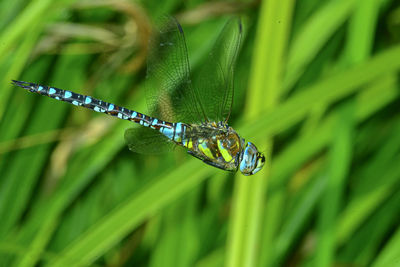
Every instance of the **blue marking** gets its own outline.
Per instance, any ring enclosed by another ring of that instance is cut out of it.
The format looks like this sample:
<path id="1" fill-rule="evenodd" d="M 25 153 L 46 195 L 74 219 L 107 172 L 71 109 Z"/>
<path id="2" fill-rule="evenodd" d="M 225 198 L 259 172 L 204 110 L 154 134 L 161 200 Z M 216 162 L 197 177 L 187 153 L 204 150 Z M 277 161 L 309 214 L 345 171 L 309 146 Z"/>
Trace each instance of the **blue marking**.
<path id="1" fill-rule="evenodd" d="M 131 116 L 131 118 L 135 118 L 137 116 L 137 112 L 134 111 Z"/>
<path id="2" fill-rule="evenodd" d="M 49 91 L 50 96 L 51 94 L 55 94 L 56 92 L 57 91 L 53 88 L 50 88 Z"/>
<path id="3" fill-rule="evenodd" d="M 78 106 L 79 104 L 79 102 L 75 100 L 71 102 L 73 103 L 71 104 Z"/>
<path id="4" fill-rule="evenodd" d="M 43 86 L 38 86 L 38 90 L 37 91 L 39 92 L 44 89 Z"/>
<path id="5" fill-rule="evenodd" d="M 87 96 L 86 95 L 85 102 L 83 103 L 88 104 L 90 104 L 92 101 L 91 97 Z"/>
<path id="6" fill-rule="evenodd" d="M 104 114 L 105 110 L 105 109 L 100 108 L 100 112 L 103 112 Z"/>
<path id="7" fill-rule="evenodd" d="M 182 127 L 182 123 L 176 123 L 176 129 L 175 127 L 176 131 L 175 132 L 174 141 L 180 142 L 181 140 Z"/>
<path id="8" fill-rule="evenodd" d="M 142 120 L 140 120 L 139 123 L 141 125 L 148 127 L 149 125 L 146 121 Z"/>
<path id="9" fill-rule="evenodd" d="M 117 117 L 122 119 L 122 115 L 123 114 L 119 113 L 118 112 Z"/>
<path id="10" fill-rule="evenodd" d="M 128 119 L 128 116 L 124 115 L 123 114 L 123 119 L 126 120 Z"/>
<path id="11" fill-rule="evenodd" d="M 108 111 L 110 111 L 114 109 L 114 105 L 113 104 L 109 104 L 108 109 Z"/>
<path id="12" fill-rule="evenodd" d="M 249 145 L 249 146 L 246 147 L 244 152 L 243 153 L 243 157 L 240 163 L 239 167 L 241 172 L 244 173 L 248 173 L 248 171 L 254 168 L 256 163 L 256 157 L 253 158 L 254 152 L 255 154 L 253 147 Z"/>
<path id="13" fill-rule="evenodd" d="M 60 97 L 56 96 L 55 98 L 56 100 L 60 100 Z"/>
<path id="14" fill-rule="evenodd" d="M 65 91 L 64 94 L 64 98 L 70 98 L 72 95 L 73 94 L 69 91 Z"/>
<path id="15" fill-rule="evenodd" d="M 239 165 L 240 170 L 242 173 L 246 171 L 247 171 L 248 167 L 249 169 L 248 154 L 245 152 L 243 155 L 243 157 L 240 163 L 240 167 Z"/>
<path id="16" fill-rule="evenodd" d="M 94 111 L 99 112 L 100 112 L 100 108 L 97 106 L 95 106 L 94 109 Z"/>
<path id="17" fill-rule="evenodd" d="M 182 123 L 176 123 L 176 131 L 177 133 L 181 133 L 182 131 Z"/>
<path id="18" fill-rule="evenodd" d="M 163 134 L 168 138 L 172 140 L 174 134 L 174 130 L 175 129 L 171 128 L 162 127 L 160 130 L 162 134 Z"/>
<path id="19" fill-rule="evenodd" d="M 200 142 L 200 145 L 203 149 L 207 149 L 208 148 L 208 144 L 206 142 L 202 142 L 201 144 Z"/>

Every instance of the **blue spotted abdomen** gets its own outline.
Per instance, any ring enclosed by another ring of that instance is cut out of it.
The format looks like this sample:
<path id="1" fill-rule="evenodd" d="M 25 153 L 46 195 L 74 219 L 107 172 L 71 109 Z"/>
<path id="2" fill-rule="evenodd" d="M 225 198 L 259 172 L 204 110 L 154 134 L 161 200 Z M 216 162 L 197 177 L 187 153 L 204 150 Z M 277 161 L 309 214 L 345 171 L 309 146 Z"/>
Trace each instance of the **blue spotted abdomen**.
<path id="1" fill-rule="evenodd" d="M 109 103 L 92 97 L 53 87 L 39 85 L 32 83 L 13 80 L 13 83 L 18 86 L 33 92 L 50 97 L 54 99 L 70 103 L 76 106 L 81 106 L 98 112 L 107 114 L 126 120 L 132 121 L 146 127 L 149 127 L 160 132 L 169 139 L 180 145 L 185 145 L 185 132 L 188 126 L 183 123 L 172 123 L 157 119 L 138 112 Z"/>

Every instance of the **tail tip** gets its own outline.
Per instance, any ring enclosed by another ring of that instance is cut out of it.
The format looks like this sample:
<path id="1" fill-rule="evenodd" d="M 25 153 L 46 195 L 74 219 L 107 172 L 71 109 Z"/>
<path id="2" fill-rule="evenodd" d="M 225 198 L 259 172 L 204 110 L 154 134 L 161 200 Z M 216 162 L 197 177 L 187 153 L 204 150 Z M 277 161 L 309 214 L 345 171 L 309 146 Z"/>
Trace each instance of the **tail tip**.
<path id="1" fill-rule="evenodd" d="M 33 87 L 31 86 L 34 86 L 34 84 L 27 82 L 15 80 L 11 80 L 11 84 L 25 89 L 29 89 Z"/>
<path id="2" fill-rule="evenodd" d="M 11 84 L 16 85 L 18 85 L 19 81 L 15 80 L 11 80 Z"/>

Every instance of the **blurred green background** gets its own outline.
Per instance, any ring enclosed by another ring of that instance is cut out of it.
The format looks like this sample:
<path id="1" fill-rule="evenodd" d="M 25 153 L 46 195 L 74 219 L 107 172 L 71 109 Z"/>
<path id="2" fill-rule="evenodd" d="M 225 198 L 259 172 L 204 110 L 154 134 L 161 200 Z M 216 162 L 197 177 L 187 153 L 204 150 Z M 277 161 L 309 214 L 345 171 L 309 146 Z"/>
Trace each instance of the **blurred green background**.
<path id="1" fill-rule="evenodd" d="M 20 0 L 11 1 L 1 0 L 0 8 L 0 266 L 240 266 L 400 266 L 400 100 L 399 93 L 400 47 L 400 6 L 397 0 L 304 0 L 234 1 L 164 0 L 131 1 L 115 0 L 80 1 Z M 144 86 L 148 37 L 154 21 L 166 13 L 178 18 L 184 29 L 194 76 L 227 19 L 235 15 L 240 15 L 245 29 L 235 74 L 235 100 L 230 124 L 245 138 L 254 142 L 267 156 L 267 164 L 261 172 L 251 177 L 231 174 L 206 165 L 178 149 L 166 155 L 141 155 L 130 152 L 123 142 L 124 130 L 131 127 L 130 123 L 27 92 L 10 84 L 11 78 L 50 85 L 88 95 L 142 112 L 146 112 Z"/>

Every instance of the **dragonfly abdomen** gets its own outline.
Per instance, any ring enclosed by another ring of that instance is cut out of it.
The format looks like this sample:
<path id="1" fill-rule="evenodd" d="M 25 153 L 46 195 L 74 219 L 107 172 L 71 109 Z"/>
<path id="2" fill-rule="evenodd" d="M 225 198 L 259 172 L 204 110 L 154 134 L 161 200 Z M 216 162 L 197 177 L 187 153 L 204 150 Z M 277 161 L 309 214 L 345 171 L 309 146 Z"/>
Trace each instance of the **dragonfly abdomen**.
<path id="1" fill-rule="evenodd" d="M 165 136 L 169 139 L 182 146 L 187 147 L 189 141 L 186 135 L 187 129 L 190 127 L 187 124 L 178 122 L 179 123 L 171 123 L 163 121 L 160 121 L 156 119 L 152 119 L 157 122 L 158 122 L 159 127 L 160 126 L 158 130 Z"/>
<path id="2" fill-rule="evenodd" d="M 77 106 L 81 106 L 98 112 L 103 113 L 126 120 L 132 121 L 141 125 L 155 129 L 160 131 L 164 128 L 173 128 L 174 124 L 156 119 L 141 113 L 106 102 L 92 97 L 53 87 L 39 85 L 32 83 L 13 80 L 13 83 L 18 86 L 28 90 L 31 92 L 35 92 L 52 98 L 58 100 L 72 104 Z"/>
<path id="3" fill-rule="evenodd" d="M 148 127 L 158 131 L 172 141 L 180 145 L 186 146 L 186 142 L 185 133 L 188 125 L 183 123 L 173 123 L 153 118 L 144 114 L 103 101 L 92 97 L 53 87 L 45 86 L 32 83 L 13 80 L 13 83 L 18 86 L 28 90 L 31 92 L 35 92 L 52 98 L 61 101 L 91 109 L 97 112 L 103 113 L 126 120 L 132 121 L 146 127 Z"/>

